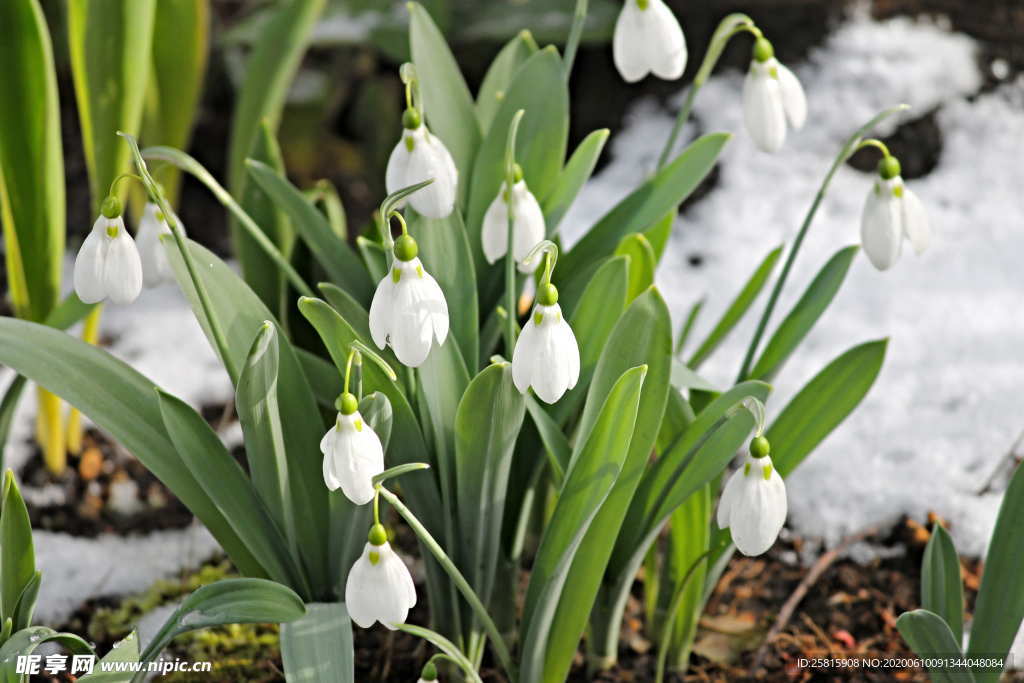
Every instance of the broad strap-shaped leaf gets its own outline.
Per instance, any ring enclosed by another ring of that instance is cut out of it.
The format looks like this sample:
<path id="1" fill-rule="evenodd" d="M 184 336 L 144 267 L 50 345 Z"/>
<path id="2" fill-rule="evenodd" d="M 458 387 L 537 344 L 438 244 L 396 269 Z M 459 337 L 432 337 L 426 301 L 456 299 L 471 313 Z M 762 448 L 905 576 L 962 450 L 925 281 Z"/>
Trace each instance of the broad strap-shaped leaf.
<path id="1" fill-rule="evenodd" d="M 32 654 L 38 647 L 51 642 L 59 644 L 74 654 L 85 655 L 96 655 L 88 643 L 75 634 L 55 631 L 47 627 L 36 626 L 23 629 L 14 633 L 10 637 L 0 648 L 0 679 L 5 683 L 20 683 L 28 677 L 17 672 L 17 661 L 19 656 L 26 656 Z"/>
<path id="2" fill-rule="evenodd" d="M 126 683 L 132 680 L 134 674 L 130 671 L 117 671 L 119 662 L 139 662 L 141 656 L 140 651 L 138 631 L 134 630 L 129 635 L 114 644 L 112 648 L 94 666 L 93 672 L 77 679 L 86 683 Z"/>
<path id="3" fill-rule="evenodd" d="M 751 378 L 770 380 L 781 368 L 790 355 L 803 340 L 823 314 L 839 290 L 859 247 L 852 245 L 838 251 L 822 268 L 807 288 L 800 299 L 775 331 L 750 373 Z"/>
<path id="4" fill-rule="evenodd" d="M 712 354 L 741 320 L 754 302 L 766 284 L 782 252 L 783 247 L 779 246 L 774 249 L 762 260 L 737 296 L 723 314 L 712 330 L 690 358 L 686 365 L 695 370 Z"/>
<path id="5" fill-rule="evenodd" d="M 772 445 L 773 463 L 783 477 L 791 472 L 853 411 L 871 388 L 883 364 L 888 340 L 878 340 L 853 347 L 834 360 L 804 386 L 778 415 L 765 434 Z"/>
<path id="6" fill-rule="evenodd" d="M 668 648 L 673 668 L 686 669 L 697 628 L 698 621 L 704 608 L 703 591 L 706 563 L 701 556 L 709 550 L 713 498 L 710 484 L 705 484 L 672 513 L 669 526 L 667 548 L 664 556 L 659 596 L 659 607 L 664 610 L 669 607 L 673 596 L 692 569 L 692 574 L 683 589 L 684 593 L 677 612 L 660 614 L 661 626 L 658 631 L 660 640 L 659 648 Z M 665 629 L 670 621 L 672 625 L 671 640 L 665 640 Z"/>
<path id="7" fill-rule="evenodd" d="M 538 682 L 556 680 L 555 672 L 547 669 L 549 635 L 575 555 L 598 513 L 610 494 L 628 456 L 647 368 L 640 366 L 626 371 L 610 391 L 582 449 L 576 458 L 559 493 L 555 509 L 542 537 L 537 553 L 527 592 L 522 624 L 522 680 Z"/>
<path id="8" fill-rule="evenodd" d="M 568 440 L 558 425 L 541 404 L 531 396 L 526 397 L 526 407 L 544 446 L 557 464 L 562 478 L 569 466 L 572 450 Z M 560 482 L 560 476 L 555 483 Z"/>
<path id="9" fill-rule="evenodd" d="M 654 254 L 656 263 L 660 263 L 662 257 L 670 236 L 677 217 L 678 211 L 677 207 L 674 207 L 652 225 L 645 229 L 642 233 L 651 244 Z"/>
<path id="10" fill-rule="evenodd" d="M 559 262 L 560 281 L 569 281 L 579 272 L 595 261 L 610 254 L 623 236 L 633 232 L 642 232 L 680 204 L 709 173 L 730 135 L 717 133 L 701 137 L 680 153 L 677 157 L 608 212 Z"/>
<path id="11" fill-rule="evenodd" d="M 544 202 L 543 207 L 546 230 L 549 238 L 556 233 L 562 219 L 571 207 L 577 196 L 591 176 L 610 133 L 609 129 L 600 129 L 590 133 L 579 145 L 570 157 L 558 177 L 557 183 Z"/>
<path id="12" fill-rule="evenodd" d="M 0 317 L 0 362 L 12 368 L 58 395 L 87 415 L 99 428 L 110 434 L 141 461 L 143 465 L 165 484 L 207 527 L 242 573 L 252 576 L 267 576 L 266 572 L 201 486 L 173 445 L 164 427 L 157 396 L 150 381 L 126 364 L 107 353 L 53 328 Z"/>
<path id="13" fill-rule="evenodd" d="M 964 609 L 963 586 L 960 561 L 951 537 L 941 524 L 936 523 L 924 553 L 921 578 L 921 603 L 922 607 L 940 616 L 950 628 L 957 643 L 963 642 L 963 615 Z"/>
<path id="14" fill-rule="evenodd" d="M 523 63 L 539 49 L 529 30 L 523 30 L 505 45 L 492 62 L 481 84 L 476 101 L 476 112 L 482 134 L 486 134 L 507 92 L 516 73 Z"/>
<path id="15" fill-rule="evenodd" d="M 11 470 L 4 472 L 2 496 L 2 509 L 0 509 L 0 621 L 10 618 L 14 619 L 22 594 L 32 581 L 36 573 L 34 549 L 31 526 L 28 512 Z M 17 629 L 29 624 L 16 625 Z"/>
<path id="16" fill-rule="evenodd" d="M 623 237 L 615 251 L 615 255 L 627 256 L 630 260 L 629 265 L 629 277 L 627 295 L 627 302 L 631 302 L 643 292 L 653 285 L 655 271 L 657 264 L 654 250 L 647 238 L 641 233 L 632 233 Z"/>
<path id="17" fill-rule="evenodd" d="M 897 628 L 904 640 L 919 657 L 933 662 L 937 665 L 929 668 L 930 680 L 936 683 L 970 683 L 976 680 L 969 669 L 962 667 L 944 667 L 941 662 L 946 658 L 961 658 L 961 649 L 949 627 L 939 616 L 925 609 L 919 609 L 901 614 L 896 623 Z"/>
<path id="18" fill-rule="evenodd" d="M 354 651 L 351 620 L 343 603 L 315 603 L 306 605 L 306 615 L 281 627 L 281 650 L 285 676 L 289 683 L 354 683 Z"/>
<path id="19" fill-rule="evenodd" d="M 41 322 L 59 299 L 65 240 L 65 196 L 63 156 L 57 83 L 50 37 L 43 12 L 36 0 L 7 0 L 0 4 L 0 22 L 5 34 L 0 43 L 0 100 L 7 104 L 0 108 L 0 221 L 3 227 L 8 288 L 15 315 Z"/>
<path id="20" fill-rule="evenodd" d="M 470 662 L 456 645 L 439 633 L 423 627 L 410 624 L 396 624 L 397 629 L 418 637 L 432 644 L 458 664 L 471 683 L 482 683 L 474 665 Z"/>
<path id="21" fill-rule="evenodd" d="M 1024 618 L 1024 583 L 1021 579 L 1024 574 L 1024 534 L 1020 533 L 1024 525 L 1024 467 L 1017 466 L 1003 499 L 989 545 L 980 589 L 976 600 L 967 655 L 971 657 L 1005 657 Z M 999 680 L 999 672 L 975 670 L 975 676 L 979 682 Z"/>

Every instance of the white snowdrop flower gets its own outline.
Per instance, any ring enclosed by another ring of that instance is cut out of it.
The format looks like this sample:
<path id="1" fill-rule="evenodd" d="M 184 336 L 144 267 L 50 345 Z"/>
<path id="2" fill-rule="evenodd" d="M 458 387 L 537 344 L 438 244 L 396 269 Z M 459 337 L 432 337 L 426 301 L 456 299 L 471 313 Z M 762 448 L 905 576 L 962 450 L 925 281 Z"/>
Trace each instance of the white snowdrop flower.
<path id="1" fill-rule="evenodd" d="M 675 80 L 682 76 L 686 66 L 688 53 L 684 35 L 678 20 L 662 0 L 626 0 L 616 22 L 613 38 L 613 57 L 615 65 L 623 79 L 630 83 L 639 81 L 650 73 L 666 80 Z"/>
<path id="2" fill-rule="evenodd" d="M 557 301 L 557 290 L 549 283 L 541 285 L 537 304 L 516 343 L 512 359 L 513 379 L 518 390 L 524 394 L 531 385 L 538 397 L 549 404 L 558 401 L 566 391 L 573 388 L 578 381 L 580 370 L 580 359 L 579 348 L 573 331 L 564 319 Z"/>
<path id="3" fill-rule="evenodd" d="M 145 287 L 151 288 L 174 280 L 174 274 L 167 257 L 166 251 L 160 239 L 161 235 L 171 235 L 171 230 L 161 210 L 156 204 L 147 202 L 136 237 L 136 241 L 141 259 L 143 275 L 143 283 Z M 184 235 L 185 229 L 180 219 L 175 215 L 175 223 Z"/>
<path id="4" fill-rule="evenodd" d="M 519 271 L 525 273 L 532 272 L 536 267 L 536 263 L 531 267 L 523 266 L 522 262 L 535 246 L 545 238 L 545 225 L 543 213 L 539 204 L 522 178 L 522 171 L 517 168 L 517 180 L 513 185 L 511 192 L 507 191 L 507 184 L 503 183 L 497 195 L 485 213 L 481 235 L 483 251 L 487 262 L 493 264 L 507 253 L 508 223 L 508 208 L 511 203 L 513 214 L 513 257 L 519 264 Z"/>
<path id="5" fill-rule="evenodd" d="M 134 241 L 126 229 L 121 212 L 121 202 L 112 196 L 104 201 L 101 213 L 83 244 L 76 258 L 74 269 L 74 286 L 76 294 L 85 303 L 96 303 L 109 298 L 113 303 L 124 304 L 133 302 L 141 292 L 143 278 L 140 257 Z"/>
<path id="6" fill-rule="evenodd" d="M 733 541 L 741 553 L 748 556 L 756 556 L 764 553 L 773 545 L 784 523 L 787 513 L 787 499 L 784 481 L 772 464 L 768 441 L 761 435 L 751 441 L 750 451 L 741 467 L 734 472 L 728 481 L 720 499 L 717 514 L 717 523 L 720 528 L 729 528 Z"/>
<path id="7" fill-rule="evenodd" d="M 927 216 L 922 202 L 902 181 L 898 160 L 888 155 L 879 164 L 880 178 L 876 179 L 866 199 L 862 215 L 861 228 L 862 246 L 871 263 L 879 270 L 885 271 L 897 262 L 901 254 L 904 239 L 909 240 L 916 253 L 921 254 L 928 246 L 930 239 L 930 229 Z"/>
<path id="8" fill-rule="evenodd" d="M 806 97 L 800 82 L 790 70 L 775 59 L 771 42 L 759 37 L 754 46 L 754 54 L 743 88 L 743 105 L 746 127 L 757 147 L 766 152 L 775 152 L 782 148 L 785 141 L 788 126 L 799 130 L 806 121 L 807 113 Z"/>
<path id="9" fill-rule="evenodd" d="M 355 395 L 345 392 L 338 402 L 339 411 L 335 425 L 326 432 L 319 446 L 323 455 L 323 475 L 325 483 L 331 491 L 341 488 L 345 496 L 358 506 L 371 502 L 375 494 L 372 478 L 384 471 L 384 456 L 381 441 L 370 425 L 366 423 L 358 410 L 358 404 Z"/>
<path id="10" fill-rule="evenodd" d="M 371 530 L 362 555 L 352 566 L 347 579 L 345 593 L 346 608 L 353 621 L 362 628 L 370 628 L 376 621 L 392 630 L 405 621 L 409 611 L 416 603 L 416 591 L 410 572 L 403 561 L 392 549 L 386 539 L 386 534 L 381 524 L 375 524 Z"/>
<path id="11" fill-rule="evenodd" d="M 444 218 L 452 212 L 455 203 L 458 178 L 458 171 L 449 152 L 441 140 L 431 134 L 416 109 L 407 109 L 403 118 L 403 135 L 390 156 L 386 170 L 386 189 L 389 194 L 432 178 L 432 183 L 410 195 L 408 201 L 417 212 L 429 218 Z"/>
<path id="12" fill-rule="evenodd" d="M 419 367 L 429 354 L 434 338 L 440 346 L 446 340 L 449 328 L 449 314 L 444 294 L 434 278 L 426 271 L 417 257 L 418 247 L 412 237 L 406 234 L 396 240 L 394 251 L 395 259 L 390 273 L 381 280 L 372 299 L 369 315 L 369 322 L 372 340 L 381 349 L 390 344 L 399 361 L 409 367 Z"/>

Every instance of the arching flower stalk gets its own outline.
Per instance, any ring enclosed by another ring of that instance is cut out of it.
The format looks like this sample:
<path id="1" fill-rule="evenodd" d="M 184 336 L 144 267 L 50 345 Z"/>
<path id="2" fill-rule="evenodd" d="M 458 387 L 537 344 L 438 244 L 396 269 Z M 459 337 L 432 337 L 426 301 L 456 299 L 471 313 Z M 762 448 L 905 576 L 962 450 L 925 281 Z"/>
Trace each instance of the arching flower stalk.
<path id="1" fill-rule="evenodd" d="M 861 223 L 862 246 L 871 263 L 880 271 L 887 270 L 899 260 L 904 239 L 908 240 L 918 255 L 925 251 L 930 241 L 930 229 L 924 205 L 913 191 L 905 185 L 900 175 L 901 168 L 897 159 L 891 155 L 882 143 L 870 139 L 863 144 L 880 147 L 884 155 L 878 165 L 878 177 L 872 185 L 865 202 Z"/>
<path id="2" fill-rule="evenodd" d="M 541 253 L 545 253 L 545 271 L 538 287 L 537 302 L 515 345 L 512 362 L 514 384 L 521 393 L 525 393 L 531 386 L 539 398 L 549 404 L 556 402 L 569 390 L 575 386 L 579 378 L 580 364 L 579 348 L 573 331 L 563 316 L 559 305 L 557 288 L 551 283 L 551 276 L 557 256 L 557 247 L 549 241 L 544 241 L 534 249 L 527 258 L 527 262 L 537 259 Z"/>
<path id="3" fill-rule="evenodd" d="M 133 302 L 141 292 L 143 277 L 140 257 L 134 241 L 125 226 L 122 214 L 122 202 L 114 196 L 108 196 L 103 202 L 100 215 L 96 220 L 90 233 L 86 238 L 76 258 L 74 269 L 74 286 L 76 294 L 83 302 L 91 304 L 108 299 L 114 303 L 125 304 Z"/>
<path id="4" fill-rule="evenodd" d="M 766 152 L 775 152 L 782 148 L 786 138 L 787 128 L 799 129 L 804 125 L 807 115 L 807 102 L 803 88 L 795 75 L 775 58 L 772 44 L 762 36 L 758 36 L 753 47 L 753 56 L 743 89 L 743 102 L 744 118 L 748 132 L 758 148 Z"/>
<path id="5" fill-rule="evenodd" d="M 616 22 L 613 37 L 613 57 L 616 68 L 624 80 L 631 83 L 639 81 L 651 73 L 664 80 L 675 80 L 681 77 L 685 69 L 688 55 L 684 33 L 677 19 L 663 0 L 626 0 Z"/>

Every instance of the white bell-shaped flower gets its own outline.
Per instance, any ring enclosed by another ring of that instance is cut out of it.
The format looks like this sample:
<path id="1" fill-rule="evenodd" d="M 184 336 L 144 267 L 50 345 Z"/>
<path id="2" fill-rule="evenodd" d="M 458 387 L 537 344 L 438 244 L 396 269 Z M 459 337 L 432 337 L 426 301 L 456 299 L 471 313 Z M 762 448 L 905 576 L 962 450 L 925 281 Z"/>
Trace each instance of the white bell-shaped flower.
<path id="1" fill-rule="evenodd" d="M 760 38 L 755 42 L 754 55 L 743 88 L 743 100 L 744 118 L 748 132 L 758 148 L 766 152 L 777 152 L 783 145 L 786 138 L 787 128 L 800 129 L 807 119 L 807 103 L 804 91 L 798 79 L 789 69 L 775 59 L 772 46 L 766 39 Z"/>
<path id="2" fill-rule="evenodd" d="M 346 608 L 353 621 L 362 628 L 370 628 L 376 621 L 392 630 L 405 621 L 409 611 L 416 603 L 416 591 L 410 572 L 401 558 L 390 546 L 383 529 L 379 524 L 375 524 L 362 554 L 352 567 L 347 578 L 345 593 Z"/>
<path id="3" fill-rule="evenodd" d="M 458 171 L 449 152 L 441 140 L 431 134 L 415 109 L 408 109 L 403 118 L 404 131 L 401 139 L 395 147 L 389 159 L 386 170 L 386 189 L 389 194 L 432 178 L 432 183 L 410 195 L 407 202 L 420 214 L 430 218 L 445 218 L 452 212 L 457 197 Z"/>
<path id="4" fill-rule="evenodd" d="M 155 203 L 147 203 L 136 236 L 136 242 L 140 256 L 143 274 L 143 283 L 145 287 L 151 288 L 174 280 L 174 274 L 166 254 L 165 248 L 161 242 L 160 236 L 172 234 L 170 228 L 160 208 Z M 180 219 L 175 214 L 174 218 L 177 226 L 184 235 L 185 229 Z"/>
<path id="5" fill-rule="evenodd" d="M 513 257 L 519 264 L 519 271 L 525 273 L 531 272 L 537 267 L 535 262 L 532 267 L 523 266 L 522 262 L 535 246 L 545 238 L 545 221 L 540 205 L 521 177 L 508 192 L 506 183 L 502 184 L 500 191 L 491 204 L 484 216 L 481 236 L 483 251 L 487 262 L 493 264 L 507 253 L 508 223 L 508 208 L 511 203 L 513 215 Z"/>
<path id="6" fill-rule="evenodd" d="M 751 451 L 744 460 L 744 464 L 731 475 L 720 498 L 717 515 L 718 527 L 730 529 L 733 541 L 741 553 L 748 556 L 756 556 L 764 553 L 773 545 L 785 521 L 788 509 L 785 483 L 775 468 L 768 453 L 768 441 L 763 437 L 756 437 L 751 444 Z"/>
<path id="7" fill-rule="evenodd" d="M 372 478 L 384 471 L 384 456 L 381 441 L 370 425 L 366 423 L 358 410 L 358 403 L 354 395 L 345 392 L 340 399 L 340 411 L 337 416 L 335 425 L 325 434 L 319 446 L 323 455 L 323 477 L 328 488 L 333 491 L 341 488 L 345 496 L 358 506 L 371 502 L 375 494 Z"/>
<path id="8" fill-rule="evenodd" d="M 526 393 L 528 387 L 532 387 L 537 396 L 548 404 L 556 402 L 578 382 L 580 370 L 580 352 L 574 333 L 564 318 L 557 302 L 557 291 L 552 284 L 545 284 L 540 287 L 538 302 L 515 345 L 512 362 L 514 384 L 521 393 Z"/>
<path id="9" fill-rule="evenodd" d="M 391 271 L 380 282 L 373 297 L 369 313 L 369 322 L 372 339 L 380 349 L 390 345 L 399 361 L 409 367 L 418 367 L 427 359 L 434 339 L 441 345 L 446 340 L 449 328 L 449 314 L 444 294 L 434 278 L 427 272 L 416 256 L 418 249 L 410 235 L 404 235 L 395 242 L 395 259 Z"/>
<path id="10" fill-rule="evenodd" d="M 668 6 L 661 0 L 626 0 L 616 22 L 613 38 L 613 57 L 616 68 L 624 80 L 631 83 L 639 81 L 650 73 L 666 80 L 675 80 L 682 76 L 686 66 L 688 54 L 684 34 L 678 21 Z"/>
<path id="11" fill-rule="evenodd" d="M 885 271 L 897 262 L 901 254 L 904 239 L 909 240 L 916 253 L 921 254 L 927 247 L 930 241 L 930 229 L 926 212 L 921 201 L 904 183 L 899 174 L 899 163 L 892 157 L 885 157 L 880 164 L 880 178 L 876 179 L 866 199 L 862 215 L 861 228 L 862 246 L 871 263 L 879 270 Z"/>
<path id="12" fill-rule="evenodd" d="M 134 241 L 126 229 L 121 213 L 121 202 L 114 198 L 109 198 L 104 202 L 103 209 L 77 255 L 74 268 L 74 286 L 76 294 L 85 303 L 96 303 L 109 298 L 113 303 L 124 304 L 133 302 L 141 292 L 143 276 L 140 257 Z"/>

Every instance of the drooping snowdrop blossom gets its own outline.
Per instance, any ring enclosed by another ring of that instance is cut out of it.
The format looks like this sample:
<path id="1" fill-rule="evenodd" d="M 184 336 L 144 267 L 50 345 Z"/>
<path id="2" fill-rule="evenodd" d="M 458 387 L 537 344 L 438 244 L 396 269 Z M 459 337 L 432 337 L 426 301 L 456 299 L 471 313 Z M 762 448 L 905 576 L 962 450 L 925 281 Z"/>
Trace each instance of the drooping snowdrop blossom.
<path id="1" fill-rule="evenodd" d="M 684 35 L 678 20 L 662 0 L 626 0 L 615 24 L 613 39 L 613 59 L 617 69 L 624 80 L 631 83 L 639 81 L 650 73 L 666 80 L 675 80 L 682 76 L 686 66 L 688 53 Z"/>
<path id="2" fill-rule="evenodd" d="M 336 403 L 339 410 L 335 425 L 327 431 L 320 443 L 320 448 L 323 455 L 323 477 L 328 488 L 333 491 L 341 488 L 345 496 L 358 506 L 371 502 L 375 494 L 372 478 L 384 471 L 384 456 L 381 441 L 376 433 L 360 414 L 356 397 L 346 391 Z"/>
<path id="3" fill-rule="evenodd" d="M 345 590 L 345 603 L 352 620 L 362 628 L 369 628 L 377 621 L 392 631 L 405 621 L 409 611 L 416 603 L 416 591 L 410 572 L 403 561 L 389 545 L 384 527 L 377 523 L 372 527 L 363 553 L 350 569 Z"/>
<path id="4" fill-rule="evenodd" d="M 758 148 L 766 152 L 777 152 L 783 145 L 786 138 L 787 128 L 800 129 L 807 119 L 807 104 L 804 90 L 795 75 L 774 57 L 774 49 L 767 39 L 760 37 L 755 41 L 752 61 L 743 86 L 743 105 L 746 128 Z"/>
<path id="5" fill-rule="evenodd" d="M 101 214 L 96 220 L 90 233 L 84 241 L 75 261 L 74 272 L 74 286 L 76 294 L 85 303 L 97 303 L 105 299 L 120 304 L 132 303 L 141 293 L 143 276 L 140 257 L 134 241 L 126 229 L 122 215 L 122 203 L 115 197 L 107 197 L 102 206 Z"/>
<path id="6" fill-rule="evenodd" d="M 145 287 L 151 288 L 174 280 L 174 275 L 160 239 L 161 235 L 171 235 L 171 230 L 160 208 L 155 203 L 147 203 L 139 227 L 136 237 L 136 242 L 141 260 L 143 275 L 143 283 Z M 185 229 L 179 217 L 174 216 L 175 223 L 184 235 Z"/>
<path id="7" fill-rule="evenodd" d="M 369 322 L 372 340 L 381 349 L 390 344 L 399 361 L 409 367 L 418 367 L 426 360 L 435 338 L 439 345 L 445 342 L 449 328 L 449 314 L 444 294 L 434 278 L 426 271 L 417 256 L 418 246 L 410 235 L 404 234 L 396 240 L 394 250 L 395 259 L 390 272 L 380 282 L 373 297 L 369 313 Z"/>
<path id="8" fill-rule="evenodd" d="M 458 178 L 458 171 L 449 152 L 441 140 L 431 134 L 418 111 L 410 107 L 403 115 L 403 135 L 391 154 L 386 169 L 386 188 L 389 195 L 406 187 L 431 179 L 432 183 L 411 195 L 408 201 L 417 212 L 429 218 L 444 218 L 452 212 L 455 203 Z"/>
<path id="9" fill-rule="evenodd" d="M 897 262 L 901 254 L 904 239 L 908 239 L 919 256 L 928 246 L 930 239 L 930 229 L 926 212 L 922 203 L 915 193 L 906 187 L 900 175 L 900 164 L 894 157 L 886 155 L 879 163 L 879 178 L 874 182 L 865 202 L 861 224 L 862 246 L 871 263 L 879 270 L 885 271 Z"/>
<path id="10" fill-rule="evenodd" d="M 537 200 L 525 183 L 521 167 L 515 166 L 515 181 L 510 192 L 506 183 L 502 183 L 498 194 L 490 205 L 484 216 L 481 236 L 483 252 L 488 263 L 492 264 L 507 254 L 508 230 L 508 211 L 511 204 L 513 220 L 513 257 L 519 264 L 519 270 L 524 273 L 531 272 L 537 267 L 535 263 L 533 267 L 522 265 L 524 261 L 534 247 L 545 239 L 545 223 L 542 210 Z"/>
<path id="11" fill-rule="evenodd" d="M 752 440 L 748 454 L 742 466 L 731 475 L 720 498 L 717 515 L 718 527 L 730 529 L 733 542 L 743 555 L 756 556 L 766 552 L 774 543 L 784 523 L 788 510 L 785 483 L 774 467 L 769 455 L 770 447 L 766 437 L 758 436 Z"/>
<path id="12" fill-rule="evenodd" d="M 579 348 L 573 331 L 563 316 L 559 305 L 557 289 L 549 280 L 539 286 L 538 302 L 515 345 L 512 362 L 514 384 L 521 393 L 525 393 L 530 386 L 539 398 L 549 404 L 556 402 L 578 382 L 580 370 L 580 359 Z"/>

